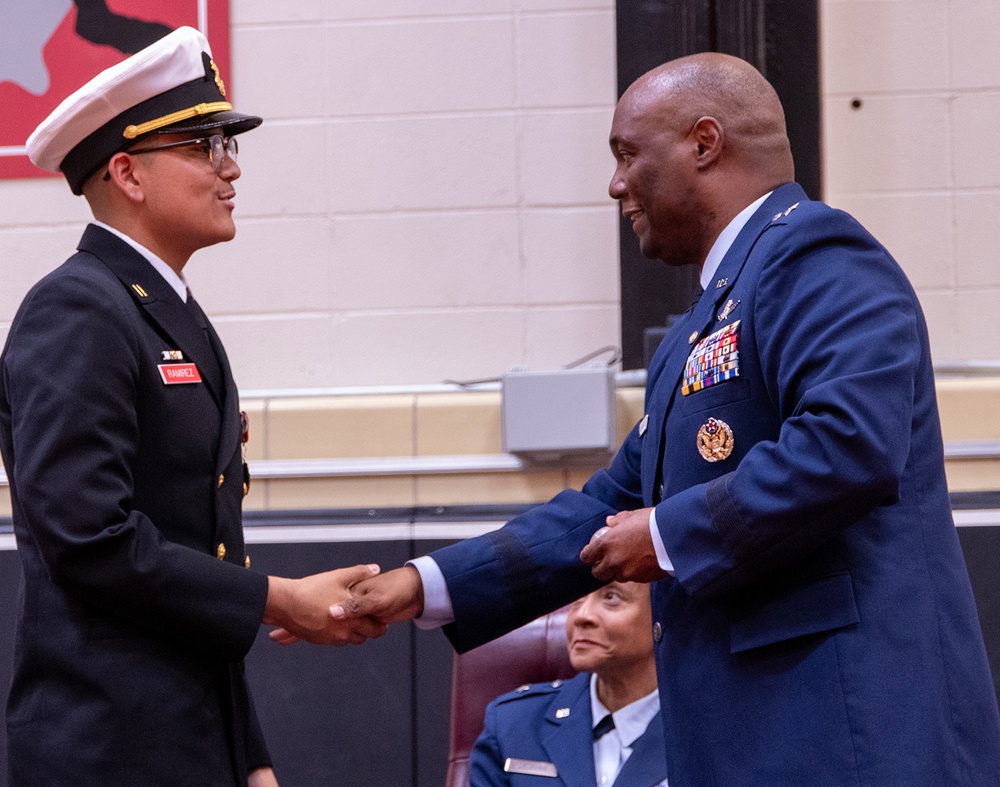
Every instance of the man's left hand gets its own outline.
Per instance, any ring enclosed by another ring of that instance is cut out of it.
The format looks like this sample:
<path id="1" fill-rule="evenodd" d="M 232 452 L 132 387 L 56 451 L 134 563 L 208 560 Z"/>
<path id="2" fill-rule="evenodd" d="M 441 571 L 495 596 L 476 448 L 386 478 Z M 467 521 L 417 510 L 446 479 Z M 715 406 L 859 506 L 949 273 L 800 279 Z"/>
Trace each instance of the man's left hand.
<path id="1" fill-rule="evenodd" d="M 658 562 L 649 528 L 651 508 L 622 512 L 607 518 L 605 527 L 600 528 L 580 554 L 581 561 L 592 566 L 592 574 L 601 581 L 641 582 L 653 582 L 667 575 Z"/>

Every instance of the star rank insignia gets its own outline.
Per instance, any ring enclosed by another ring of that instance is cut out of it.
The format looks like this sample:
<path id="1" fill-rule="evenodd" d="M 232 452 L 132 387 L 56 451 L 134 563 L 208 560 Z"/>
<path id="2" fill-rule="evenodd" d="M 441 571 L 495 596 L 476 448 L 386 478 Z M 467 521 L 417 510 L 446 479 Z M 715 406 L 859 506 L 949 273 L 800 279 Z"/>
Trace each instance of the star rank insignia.
<path id="1" fill-rule="evenodd" d="M 798 207 L 800 203 L 796 202 L 784 211 L 780 211 L 773 217 L 772 221 L 776 221 L 783 217 L 787 217 L 790 213 Z"/>

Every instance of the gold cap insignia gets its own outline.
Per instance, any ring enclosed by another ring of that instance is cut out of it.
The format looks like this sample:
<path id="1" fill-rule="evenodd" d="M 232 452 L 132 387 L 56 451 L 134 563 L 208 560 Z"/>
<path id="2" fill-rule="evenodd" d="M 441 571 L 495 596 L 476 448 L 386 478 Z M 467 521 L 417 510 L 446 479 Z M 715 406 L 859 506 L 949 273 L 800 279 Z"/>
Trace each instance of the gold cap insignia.
<path id="1" fill-rule="evenodd" d="M 729 425 L 720 419 L 709 418 L 707 422 L 701 426 L 697 434 L 697 448 L 703 459 L 712 463 L 726 459 L 730 456 L 734 448 L 734 435 Z"/>
<path id="2" fill-rule="evenodd" d="M 219 69 L 214 60 L 210 60 L 210 67 L 214 75 L 215 84 L 224 98 L 226 95 L 226 91 L 224 83 L 221 77 Z"/>

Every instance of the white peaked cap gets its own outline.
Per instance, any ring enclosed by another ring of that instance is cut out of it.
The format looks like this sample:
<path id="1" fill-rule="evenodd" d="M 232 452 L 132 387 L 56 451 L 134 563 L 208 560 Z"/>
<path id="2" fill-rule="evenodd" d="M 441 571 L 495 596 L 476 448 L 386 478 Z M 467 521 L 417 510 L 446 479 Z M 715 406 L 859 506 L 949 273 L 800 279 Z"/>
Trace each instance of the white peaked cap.
<path id="1" fill-rule="evenodd" d="M 234 112 L 225 97 L 225 87 L 212 58 L 208 42 L 202 33 L 190 27 L 180 27 L 127 59 L 103 71 L 64 100 L 29 136 L 26 145 L 30 160 L 45 171 L 64 173 L 74 193 L 81 193 L 84 182 L 115 153 L 132 145 L 139 138 L 148 134 L 203 130 L 225 126 L 230 136 L 260 125 L 261 118 Z"/>

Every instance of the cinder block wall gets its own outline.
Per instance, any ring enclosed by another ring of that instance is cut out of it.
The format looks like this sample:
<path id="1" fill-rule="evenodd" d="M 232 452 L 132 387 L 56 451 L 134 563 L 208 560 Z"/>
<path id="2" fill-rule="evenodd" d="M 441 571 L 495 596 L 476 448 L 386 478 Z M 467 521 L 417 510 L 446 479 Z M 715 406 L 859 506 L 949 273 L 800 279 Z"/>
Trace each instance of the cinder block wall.
<path id="1" fill-rule="evenodd" d="M 427 383 L 495 376 L 513 365 L 556 367 L 618 340 L 619 298 L 616 208 L 606 193 L 614 164 L 606 143 L 616 94 L 614 0 L 373 0 L 362 2 L 231 0 L 232 90 L 237 107 L 264 115 L 266 124 L 241 140 L 235 241 L 197 253 L 186 269 L 190 284 L 226 342 L 240 387 L 257 389 Z M 71 253 L 87 216 L 86 205 L 55 178 L 41 181 L 0 181 L 0 341 L 26 288 Z"/>
<path id="2" fill-rule="evenodd" d="M 899 260 L 916 288 L 929 323 L 932 346 L 937 361 L 1000 360 L 1000 312 L 994 307 L 1000 297 L 1000 142 L 995 129 L 1000 121 L 1000 4 L 994 0 L 821 0 L 825 200 L 850 212 L 871 229 Z"/>
<path id="3" fill-rule="evenodd" d="M 266 393 L 337 386 L 410 385 L 497 376 L 513 365 L 553 369 L 619 338 L 617 219 L 605 189 L 613 167 L 606 143 L 615 97 L 614 0 L 373 0 L 366 2 L 232 0 L 233 89 L 237 106 L 265 115 L 266 124 L 242 141 L 236 240 L 196 254 L 185 273 L 226 342 L 240 388 L 256 392 L 246 403 L 262 425 L 250 446 L 252 458 L 274 460 L 499 453 L 498 399 L 479 394 L 414 394 L 291 398 Z M 825 192 L 828 202 L 852 211 L 887 245 L 910 275 L 927 313 L 936 360 L 1000 362 L 1000 145 L 994 144 L 1000 114 L 1000 4 L 993 0 L 821 0 Z M 257 508 L 434 504 L 542 499 L 586 476 L 579 470 L 517 474 L 278 481 L 256 483 L 248 503 Z M 70 254 L 87 218 L 86 204 L 57 179 L 0 182 L 0 341 L 27 287 Z M 997 439 L 996 383 L 941 381 L 945 439 Z M 959 489 L 997 489 L 996 466 L 967 460 L 949 463 L 949 479 Z M 641 417 L 630 403 L 623 418 Z M 10 507 L 0 492 L 0 514 Z"/>

